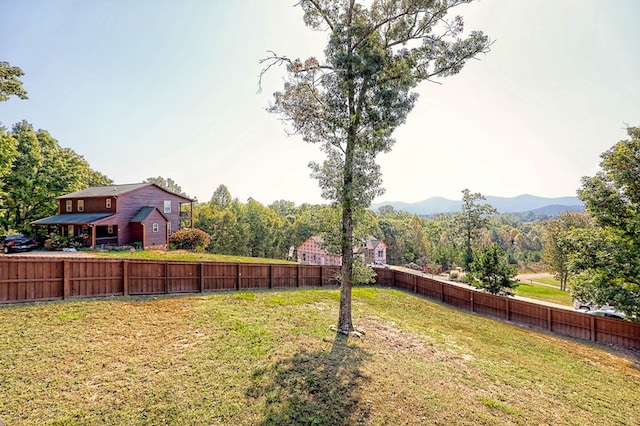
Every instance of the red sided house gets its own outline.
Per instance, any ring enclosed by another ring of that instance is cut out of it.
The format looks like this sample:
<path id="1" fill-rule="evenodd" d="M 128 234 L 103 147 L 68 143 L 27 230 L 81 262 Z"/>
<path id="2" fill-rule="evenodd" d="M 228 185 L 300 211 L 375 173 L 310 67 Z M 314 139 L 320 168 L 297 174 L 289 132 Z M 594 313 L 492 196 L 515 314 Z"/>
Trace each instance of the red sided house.
<path id="1" fill-rule="evenodd" d="M 53 228 L 58 228 L 62 236 L 80 238 L 85 246 L 98 247 L 104 245 L 120 246 L 137 244 L 141 247 L 161 246 L 166 247 L 169 235 L 180 228 L 192 226 L 192 210 L 193 200 L 181 195 L 170 192 L 153 183 L 131 184 L 93 187 L 58 197 L 59 211 L 57 215 L 31 222 L 36 228 L 47 227 L 49 234 Z"/>
<path id="2" fill-rule="evenodd" d="M 323 242 L 322 238 L 315 236 L 311 236 L 297 247 L 297 261 L 303 264 L 324 265 L 336 265 L 338 266 L 342 264 L 342 256 L 330 253 L 322 247 Z"/>
<path id="3" fill-rule="evenodd" d="M 365 241 L 361 243 L 361 250 L 358 252 L 363 256 L 366 263 L 375 263 L 377 262 L 386 263 L 386 252 L 387 246 L 384 241 L 380 240 L 370 237 L 369 240 Z"/>

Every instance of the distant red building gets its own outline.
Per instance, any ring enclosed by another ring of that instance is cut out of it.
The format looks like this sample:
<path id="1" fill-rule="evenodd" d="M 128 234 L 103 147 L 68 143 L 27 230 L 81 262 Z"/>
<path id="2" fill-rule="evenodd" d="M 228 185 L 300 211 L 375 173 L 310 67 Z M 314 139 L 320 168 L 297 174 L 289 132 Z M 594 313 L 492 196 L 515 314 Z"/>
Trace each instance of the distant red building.
<path id="1" fill-rule="evenodd" d="M 73 237 L 83 241 L 84 245 L 94 247 L 105 245 L 119 246 L 137 244 L 143 247 L 159 246 L 164 247 L 168 244 L 168 238 L 171 233 L 179 229 L 192 226 L 192 211 L 193 199 L 168 191 L 153 183 L 140 183 L 97 187 L 93 187 L 58 197 L 59 207 L 59 214 L 31 222 L 37 230 L 46 226 L 48 232 L 57 227 L 62 236 Z"/>

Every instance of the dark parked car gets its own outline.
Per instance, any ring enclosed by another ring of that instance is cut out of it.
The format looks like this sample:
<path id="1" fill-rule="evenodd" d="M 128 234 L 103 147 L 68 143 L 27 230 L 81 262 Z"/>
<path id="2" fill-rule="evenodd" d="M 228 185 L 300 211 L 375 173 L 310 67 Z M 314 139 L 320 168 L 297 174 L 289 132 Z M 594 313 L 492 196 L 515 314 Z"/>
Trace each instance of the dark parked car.
<path id="1" fill-rule="evenodd" d="M 30 251 L 37 247 L 35 240 L 29 237 L 19 234 L 17 235 L 12 235 L 0 236 L 0 249 L 6 254 L 13 252 L 22 251 Z"/>

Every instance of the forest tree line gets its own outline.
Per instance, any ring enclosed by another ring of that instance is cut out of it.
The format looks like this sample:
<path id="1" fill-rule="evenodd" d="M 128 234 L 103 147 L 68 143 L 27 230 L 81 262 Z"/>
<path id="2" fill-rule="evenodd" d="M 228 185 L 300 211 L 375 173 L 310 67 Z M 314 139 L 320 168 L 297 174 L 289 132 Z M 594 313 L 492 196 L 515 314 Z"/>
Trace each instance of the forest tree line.
<path id="1" fill-rule="evenodd" d="M 498 215 L 479 202 L 483 197 L 465 190 L 463 212 L 438 215 L 428 218 L 383 206 L 376 212 L 365 210 L 358 213 L 354 239 L 363 240 L 371 236 L 384 241 L 388 246 L 388 263 L 399 265 L 413 264 L 430 267 L 435 270 L 465 265 L 466 250 L 495 242 L 503 248 L 512 264 L 527 265 L 541 260 L 544 243 L 545 221 L 522 222 L 509 215 Z M 10 130 L 0 127 L 0 221 L 4 234 L 19 232 L 32 234 L 31 222 L 57 213 L 57 197 L 93 186 L 110 185 L 114 183 L 110 178 L 92 168 L 84 158 L 69 148 L 62 147 L 48 131 L 34 128 L 33 124 L 23 121 L 14 125 Z M 327 242 L 336 241 L 340 215 L 339 208 L 332 205 L 310 204 L 296 205 L 293 201 L 280 200 L 266 206 L 251 198 L 244 202 L 235 199 L 224 184 L 214 190 L 210 201 L 194 203 L 194 226 L 208 233 L 212 238 L 207 250 L 213 253 L 271 258 L 286 258 L 291 246 L 296 247 L 311 235 L 321 235 Z M 180 186 L 170 178 L 157 177 L 146 179 L 173 192 L 185 194 Z M 337 247 L 329 247 L 330 251 L 339 251 Z"/>
<path id="2" fill-rule="evenodd" d="M 570 289 L 576 298 L 600 304 L 614 304 L 634 316 L 640 309 L 640 249 L 640 235 L 637 224 L 640 217 L 639 174 L 640 130 L 629 127 L 630 140 L 621 141 L 602 155 L 601 170 L 595 177 L 584 177 L 579 193 L 588 213 L 565 213 L 553 220 L 523 221 L 512 215 L 498 213 L 484 201 L 482 194 L 462 190 L 462 211 L 455 213 L 424 217 L 384 206 L 376 212 L 363 208 L 355 212 L 354 241 L 362 241 L 372 237 L 386 241 L 389 264 L 428 267 L 433 271 L 447 270 L 457 267 L 467 270 L 480 249 L 496 244 L 509 264 L 521 268 L 542 264 L 557 275 L 563 289 Z M 69 148 L 61 147 L 56 139 L 45 130 L 35 128 L 24 120 L 8 130 L 0 125 L 0 222 L 4 234 L 19 232 L 32 234 L 31 222 L 57 213 L 56 197 L 93 186 L 111 185 L 114 181 L 92 168 L 84 158 Z M 209 201 L 194 203 L 194 226 L 210 235 L 211 241 L 206 250 L 213 253 L 270 258 L 287 258 L 291 249 L 313 235 L 321 236 L 327 242 L 329 251 L 339 253 L 340 208 L 334 204 L 297 204 L 283 199 L 266 206 L 251 197 L 244 203 L 233 197 L 225 185 L 218 185 Z M 169 178 L 157 177 L 146 179 L 172 191 L 186 195 L 177 183 Z"/>

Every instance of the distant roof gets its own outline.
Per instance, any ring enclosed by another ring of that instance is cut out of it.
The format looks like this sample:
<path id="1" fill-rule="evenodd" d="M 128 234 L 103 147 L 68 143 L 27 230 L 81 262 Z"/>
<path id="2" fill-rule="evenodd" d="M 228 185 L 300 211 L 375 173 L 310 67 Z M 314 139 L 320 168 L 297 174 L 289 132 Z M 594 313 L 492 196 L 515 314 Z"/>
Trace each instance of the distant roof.
<path id="1" fill-rule="evenodd" d="M 71 224 L 89 224 L 113 215 L 113 213 L 71 213 L 67 214 L 60 214 L 37 220 L 31 223 L 35 225 L 48 225 Z"/>
<path id="2" fill-rule="evenodd" d="M 156 207 L 152 206 L 144 206 L 146 207 L 142 207 L 130 221 L 136 223 L 143 222 L 154 210 L 158 210 L 158 211 L 162 217 L 166 220 L 168 220 L 165 215 L 160 212 Z"/>
<path id="3" fill-rule="evenodd" d="M 366 242 L 367 249 L 376 249 L 378 246 L 382 241 L 374 238 L 373 237 L 369 237 L 371 238 L 367 241 Z"/>
<path id="4" fill-rule="evenodd" d="M 58 199 L 75 198 L 83 198 L 113 196 L 117 196 L 142 188 L 149 186 L 154 186 L 168 193 L 181 197 L 186 200 L 194 201 L 183 195 L 174 193 L 163 188 L 153 183 L 147 182 L 142 183 L 128 184 L 92 187 L 58 197 Z"/>

